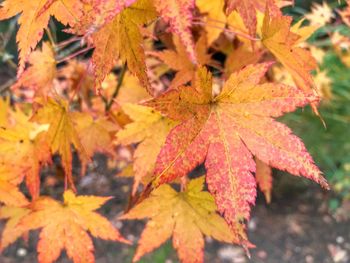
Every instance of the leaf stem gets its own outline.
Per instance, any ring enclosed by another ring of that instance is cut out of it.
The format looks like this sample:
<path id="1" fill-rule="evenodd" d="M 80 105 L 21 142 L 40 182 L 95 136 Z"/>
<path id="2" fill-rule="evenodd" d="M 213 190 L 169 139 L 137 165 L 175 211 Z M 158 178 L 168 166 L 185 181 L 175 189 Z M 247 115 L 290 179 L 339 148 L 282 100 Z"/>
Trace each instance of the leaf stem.
<path id="1" fill-rule="evenodd" d="M 111 108 L 117 96 L 122 85 L 127 68 L 127 63 L 125 63 L 122 68 L 118 78 L 118 82 L 115 90 L 113 94 L 112 93 L 112 97 L 108 104 L 106 104 L 105 111 L 108 112 Z"/>
<path id="2" fill-rule="evenodd" d="M 56 49 L 59 50 L 64 48 L 70 44 L 74 42 L 80 41 L 83 38 L 79 37 L 72 37 L 68 39 L 59 43 L 56 45 Z"/>
<path id="3" fill-rule="evenodd" d="M 46 28 L 45 31 L 47 35 L 52 47 L 55 47 L 56 45 L 55 41 L 50 29 L 48 28 Z"/>
<path id="4" fill-rule="evenodd" d="M 1 95 L 11 87 L 16 81 L 15 79 L 9 79 L 8 81 L 0 86 L 0 95 Z"/>
<path id="5" fill-rule="evenodd" d="M 85 48 L 80 50 L 68 56 L 57 61 L 56 64 L 59 64 L 67 61 L 72 59 L 73 58 L 78 56 L 79 55 L 89 51 L 90 50 L 94 48 L 92 47 L 87 47 Z"/>

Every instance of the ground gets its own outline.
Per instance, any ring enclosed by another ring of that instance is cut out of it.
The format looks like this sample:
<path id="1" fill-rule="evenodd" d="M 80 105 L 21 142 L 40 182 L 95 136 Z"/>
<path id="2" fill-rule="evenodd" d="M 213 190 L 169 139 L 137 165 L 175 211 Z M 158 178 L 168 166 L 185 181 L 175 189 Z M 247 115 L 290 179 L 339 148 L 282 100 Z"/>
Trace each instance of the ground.
<path id="1" fill-rule="evenodd" d="M 287 175 L 276 174 L 275 189 L 271 205 L 267 205 L 263 197 L 259 195 L 257 204 L 253 209 L 252 218 L 248 226 L 250 241 L 255 244 L 256 248 L 250 250 L 251 256 L 250 261 L 242 248 L 228 244 L 221 244 L 207 238 L 205 256 L 205 262 L 225 262 L 242 263 L 246 262 L 263 263 L 315 263 L 350 262 L 350 220 L 345 215 L 350 214 L 349 210 L 340 210 L 336 213 L 330 213 L 327 204 L 331 192 L 326 192 L 316 185 L 309 183 L 305 180 Z M 127 238 L 133 241 L 135 245 L 131 247 L 115 243 L 94 239 L 96 260 L 97 263 L 121 263 L 130 262 L 139 236 L 145 223 L 140 221 L 122 222 L 117 219 L 118 214 L 122 212 L 126 205 L 123 201 L 129 192 L 132 181 L 126 178 L 115 177 L 115 171 L 108 169 L 106 163 L 106 158 L 100 155 L 88 170 L 87 175 L 78 182 L 78 190 L 79 194 L 112 195 L 116 197 L 99 211 L 105 215 L 118 227 Z M 28 242 L 20 240 L 4 251 L 0 258 L 0 263 L 37 263 L 35 245 L 38 238 L 37 232 L 33 232 L 30 236 Z M 144 258 L 142 262 L 156 263 L 165 262 L 177 262 L 176 255 L 169 242 L 156 252 Z M 47 187 L 43 189 L 43 193 L 58 197 L 63 192 L 62 183 L 58 181 L 55 187 Z M 47 168 L 43 173 L 43 181 L 47 183 L 52 179 L 53 170 Z M 70 262 L 63 254 L 58 262 L 63 263 Z"/>

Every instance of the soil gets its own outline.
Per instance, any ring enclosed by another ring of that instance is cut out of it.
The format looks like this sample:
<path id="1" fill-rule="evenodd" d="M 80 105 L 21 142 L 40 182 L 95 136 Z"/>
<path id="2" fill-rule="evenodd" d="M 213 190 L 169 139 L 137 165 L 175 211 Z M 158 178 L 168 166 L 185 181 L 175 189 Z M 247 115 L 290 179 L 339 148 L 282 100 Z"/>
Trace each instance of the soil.
<path id="1" fill-rule="evenodd" d="M 250 250 L 252 259 L 248 259 L 244 250 L 237 246 L 219 243 L 207 238 L 205 256 L 205 262 L 262 263 L 315 263 L 350 262 L 350 220 L 343 216 L 336 216 L 329 213 L 327 203 L 329 193 L 325 194 L 317 185 L 305 183 L 300 187 L 299 181 L 306 182 L 302 179 L 287 175 L 283 175 L 288 184 L 276 179 L 276 186 L 271 205 L 266 204 L 262 195 L 258 197 L 257 204 L 253 209 L 252 218 L 248 225 L 250 241 L 257 247 Z M 117 216 L 125 209 L 126 203 L 122 201 L 128 195 L 132 181 L 127 178 L 115 177 L 115 170 L 107 169 L 107 162 L 105 156 L 98 156 L 88 170 L 87 175 L 78 181 L 78 190 L 79 194 L 111 195 L 116 197 L 99 211 L 107 217 L 120 229 L 124 236 L 133 241 L 135 245 L 131 247 L 111 242 L 94 239 L 96 263 L 121 263 L 130 262 L 139 237 L 145 222 L 138 221 L 122 222 L 117 220 Z M 35 247 L 38 239 L 38 233 L 34 232 L 29 235 L 29 241 L 19 240 L 3 252 L 0 258 L 0 263 L 37 263 L 37 256 Z M 145 262 L 178 262 L 175 254 L 169 242 L 155 254 L 145 257 Z M 44 187 L 42 193 L 59 198 L 63 190 L 61 181 L 56 181 L 56 186 Z M 57 167 L 53 169 L 46 169 L 43 173 L 43 186 L 52 180 L 52 175 L 57 171 Z M 70 262 L 64 253 L 57 262 L 63 263 Z M 79 174 L 79 166 L 74 173 Z M 345 214 L 350 214 L 348 209 Z"/>

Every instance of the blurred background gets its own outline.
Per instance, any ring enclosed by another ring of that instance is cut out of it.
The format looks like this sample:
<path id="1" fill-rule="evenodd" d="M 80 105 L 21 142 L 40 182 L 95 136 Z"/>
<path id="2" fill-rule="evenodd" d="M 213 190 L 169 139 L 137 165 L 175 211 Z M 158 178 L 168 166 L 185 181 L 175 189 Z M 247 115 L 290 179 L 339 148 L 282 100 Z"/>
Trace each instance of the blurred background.
<path id="1" fill-rule="evenodd" d="M 346 7 L 345 1 L 307 1 L 297 0 L 294 6 L 283 9 L 285 13 L 294 17 L 296 22 L 305 16 L 305 24 L 320 24 L 321 26 L 309 40 L 309 47 L 319 63 L 319 69 L 314 74 L 318 88 L 323 98 L 319 110 L 325 124 L 308 108 L 297 111 L 282 118 L 305 143 L 311 154 L 331 185 L 332 191 L 324 192 L 320 187 L 306 180 L 302 180 L 279 171 L 274 171 L 274 185 L 271 204 L 267 205 L 263 196 L 259 196 L 249 227 L 249 237 L 257 248 L 251 250 L 251 259 L 249 260 L 242 248 L 223 244 L 207 239 L 206 254 L 206 262 L 232 262 L 236 263 L 253 262 L 279 263 L 284 262 L 297 263 L 302 262 L 311 263 L 350 262 L 350 27 L 343 22 L 339 11 Z M 110 217 L 129 239 L 135 240 L 142 230 L 143 222 L 120 222 L 113 218 L 117 212 L 122 211 L 125 205 L 122 201 L 122 193 L 129 191 L 130 180 L 126 178 L 115 180 L 115 171 L 110 169 L 104 156 L 97 156 L 94 165 L 89 168 L 87 176 L 80 182 L 79 187 L 82 192 L 102 193 L 116 196 L 116 201 L 110 202 L 103 210 L 104 214 Z M 0 22 L 0 95 L 4 96 L 16 77 L 17 49 L 15 41 L 17 26 L 16 19 Z M 95 241 L 97 262 L 131 262 L 134 249 L 107 242 Z M 38 237 L 30 237 L 29 242 L 19 241 L 4 252 L 0 257 L 0 263 L 25 262 L 36 262 L 35 248 L 30 240 Z M 177 262 L 176 255 L 169 242 L 153 253 L 139 262 Z M 61 32 L 62 26 L 52 20 L 52 28 L 56 30 L 53 35 L 62 41 L 68 36 Z M 275 69 L 274 78 L 278 81 L 291 81 L 283 70 Z M 63 254 L 59 262 L 69 262 Z"/>

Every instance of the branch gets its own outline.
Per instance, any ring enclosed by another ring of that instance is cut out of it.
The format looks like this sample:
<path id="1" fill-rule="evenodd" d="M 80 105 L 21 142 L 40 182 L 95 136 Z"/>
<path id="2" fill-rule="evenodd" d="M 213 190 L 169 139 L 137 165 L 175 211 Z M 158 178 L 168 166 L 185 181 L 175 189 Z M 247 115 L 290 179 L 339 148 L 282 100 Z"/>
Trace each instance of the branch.
<path id="1" fill-rule="evenodd" d="M 112 93 L 112 97 L 108 104 L 106 104 L 105 111 L 108 112 L 111 108 L 117 96 L 122 85 L 123 81 L 127 68 L 127 63 L 125 63 L 122 68 L 118 78 L 118 82 L 115 90 L 113 94 Z"/>

